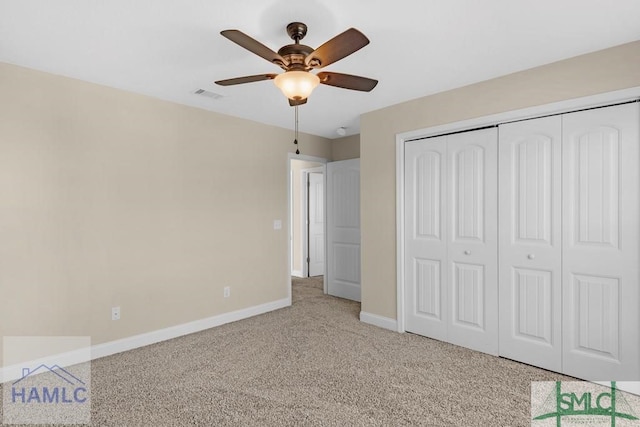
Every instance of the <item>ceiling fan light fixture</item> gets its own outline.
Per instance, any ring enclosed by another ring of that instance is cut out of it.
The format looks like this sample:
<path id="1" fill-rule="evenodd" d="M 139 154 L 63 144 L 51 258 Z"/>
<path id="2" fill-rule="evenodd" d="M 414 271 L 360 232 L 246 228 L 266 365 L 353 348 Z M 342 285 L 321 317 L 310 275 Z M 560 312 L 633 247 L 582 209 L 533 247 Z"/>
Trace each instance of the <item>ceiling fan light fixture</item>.
<path id="1" fill-rule="evenodd" d="M 306 99 L 318 85 L 320 81 L 319 77 L 312 73 L 305 71 L 293 70 L 291 71 L 287 71 L 276 76 L 274 80 L 275 85 L 279 88 L 288 99 L 295 100 L 299 100 Z"/>

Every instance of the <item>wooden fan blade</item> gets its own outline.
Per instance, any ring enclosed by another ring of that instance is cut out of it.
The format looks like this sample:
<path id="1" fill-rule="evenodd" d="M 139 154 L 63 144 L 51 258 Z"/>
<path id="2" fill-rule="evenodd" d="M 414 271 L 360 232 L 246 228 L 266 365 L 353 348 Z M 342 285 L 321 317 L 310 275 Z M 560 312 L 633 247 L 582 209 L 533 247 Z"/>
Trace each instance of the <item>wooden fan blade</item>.
<path id="1" fill-rule="evenodd" d="M 221 31 L 221 35 L 227 38 L 233 42 L 255 54 L 283 68 L 286 66 L 286 62 L 280 55 L 258 41 L 238 30 L 225 30 Z"/>
<path id="2" fill-rule="evenodd" d="M 293 107 L 294 106 L 302 105 L 307 103 L 307 98 L 299 100 L 295 100 L 289 99 L 289 105 Z"/>
<path id="3" fill-rule="evenodd" d="M 351 28 L 329 40 L 307 56 L 304 63 L 314 68 L 322 68 L 335 62 L 353 53 L 369 44 L 369 39 L 363 34 L 355 28 Z"/>
<path id="4" fill-rule="evenodd" d="M 240 77 L 222 80 L 216 81 L 215 83 L 222 86 L 229 86 L 234 85 L 254 82 L 274 79 L 278 74 L 259 74 L 261 75 L 256 75 Z"/>
<path id="5" fill-rule="evenodd" d="M 330 72 L 320 72 L 316 75 L 319 77 L 321 84 L 329 85 L 341 88 L 368 92 L 375 88 L 378 82 L 377 80 L 364 77 L 346 74 Z"/>

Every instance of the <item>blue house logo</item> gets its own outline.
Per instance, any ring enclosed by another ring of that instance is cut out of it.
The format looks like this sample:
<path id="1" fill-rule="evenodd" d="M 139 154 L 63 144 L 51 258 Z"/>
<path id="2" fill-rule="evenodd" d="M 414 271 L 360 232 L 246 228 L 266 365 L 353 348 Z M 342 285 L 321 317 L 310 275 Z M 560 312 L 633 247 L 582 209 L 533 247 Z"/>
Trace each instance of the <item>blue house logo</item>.
<path id="1" fill-rule="evenodd" d="M 81 404 L 87 401 L 88 392 L 86 383 L 68 371 L 57 365 L 49 366 L 42 364 L 34 369 L 23 368 L 21 378 L 12 383 L 11 396 L 11 403 L 34 404 Z M 56 386 L 47 385 L 38 386 L 30 383 L 37 381 L 28 381 L 39 374 L 45 374 L 50 373 L 47 378 L 53 378 Z"/>

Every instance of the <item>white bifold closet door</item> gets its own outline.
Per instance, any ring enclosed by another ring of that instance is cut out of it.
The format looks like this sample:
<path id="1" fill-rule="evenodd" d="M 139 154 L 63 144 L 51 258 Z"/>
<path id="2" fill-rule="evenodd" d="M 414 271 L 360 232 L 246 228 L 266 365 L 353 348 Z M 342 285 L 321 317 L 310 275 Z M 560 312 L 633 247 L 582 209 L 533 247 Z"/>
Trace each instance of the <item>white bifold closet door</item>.
<path id="1" fill-rule="evenodd" d="M 639 233 L 640 209 L 640 137 L 639 133 L 640 105 L 635 103 L 568 114 L 563 115 L 563 238 L 562 265 L 563 301 L 563 372 L 583 379 L 631 381 L 640 380 L 640 299 L 639 286 L 640 238 Z"/>
<path id="2" fill-rule="evenodd" d="M 405 147 L 405 267 L 405 330 L 440 340 L 446 341 L 448 336 L 447 320 L 449 315 L 447 294 L 448 290 L 447 245 L 448 238 L 447 179 L 447 155 L 446 136 L 408 143 Z"/>
<path id="3" fill-rule="evenodd" d="M 405 330 L 488 353 L 498 354 L 497 236 L 497 130 L 492 128 L 427 139 L 408 143 L 405 149 L 405 277 Z"/>
<path id="4" fill-rule="evenodd" d="M 560 115 L 508 124 L 499 126 L 499 257 L 500 355 L 512 359 L 560 372 L 562 363 L 562 276 L 561 184 L 562 180 L 561 155 L 562 119 Z"/>

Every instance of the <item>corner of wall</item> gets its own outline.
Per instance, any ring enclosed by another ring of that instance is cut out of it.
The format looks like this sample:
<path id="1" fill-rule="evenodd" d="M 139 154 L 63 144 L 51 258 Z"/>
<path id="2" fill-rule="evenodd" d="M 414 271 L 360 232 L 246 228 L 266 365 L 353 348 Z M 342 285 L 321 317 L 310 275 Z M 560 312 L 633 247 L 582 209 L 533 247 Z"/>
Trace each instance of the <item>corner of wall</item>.
<path id="1" fill-rule="evenodd" d="M 331 141 L 331 159 L 335 161 L 353 159 L 360 157 L 360 134 L 335 139 Z"/>

